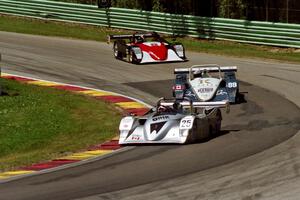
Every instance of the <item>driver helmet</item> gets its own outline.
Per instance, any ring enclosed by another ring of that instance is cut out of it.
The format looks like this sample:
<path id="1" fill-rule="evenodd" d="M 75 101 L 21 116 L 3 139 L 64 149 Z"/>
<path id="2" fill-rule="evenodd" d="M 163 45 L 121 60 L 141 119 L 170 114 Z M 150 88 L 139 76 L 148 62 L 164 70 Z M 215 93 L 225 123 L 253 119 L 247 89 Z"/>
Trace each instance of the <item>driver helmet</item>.
<path id="1" fill-rule="evenodd" d="M 209 76 L 208 71 L 205 69 L 204 69 L 201 74 L 201 77 L 204 78 L 208 78 Z"/>
<path id="2" fill-rule="evenodd" d="M 162 106 L 159 106 L 157 110 L 159 113 L 166 112 L 167 111 L 167 107 L 160 105 Z"/>
<path id="3" fill-rule="evenodd" d="M 182 105 L 178 102 L 174 102 L 173 107 L 174 110 L 178 111 L 182 110 Z"/>
<path id="4" fill-rule="evenodd" d="M 137 44 L 138 43 L 140 43 L 144 42 L 144 37 L 142 36 L 138 36 L 136 39 Z"/>

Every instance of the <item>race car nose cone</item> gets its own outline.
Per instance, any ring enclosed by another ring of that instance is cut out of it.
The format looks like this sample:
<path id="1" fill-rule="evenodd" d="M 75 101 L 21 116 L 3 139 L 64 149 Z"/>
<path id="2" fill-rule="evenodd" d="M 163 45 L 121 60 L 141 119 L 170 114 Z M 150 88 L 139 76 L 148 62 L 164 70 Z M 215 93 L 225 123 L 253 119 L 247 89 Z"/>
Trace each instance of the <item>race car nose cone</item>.
<path id="1" fill-rule="evenodd" d="M 149 54 L 152 58 L 152 59 L 157 60 L 166 60 L 167 58 L 167 52 L 168 50 L 164 44 L 156 42 L 151 42 L 153 43 L 145 43 L 141 45 L 140 46 L 141 49 Z"/>

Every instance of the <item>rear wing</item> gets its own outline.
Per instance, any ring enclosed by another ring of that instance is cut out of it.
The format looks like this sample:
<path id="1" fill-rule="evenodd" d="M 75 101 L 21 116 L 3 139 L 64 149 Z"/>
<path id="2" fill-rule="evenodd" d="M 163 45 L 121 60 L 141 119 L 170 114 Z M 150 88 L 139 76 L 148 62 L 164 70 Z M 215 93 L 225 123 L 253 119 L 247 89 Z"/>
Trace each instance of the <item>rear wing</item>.
<path id="1" fill-rule="evenodd" d="M 215 64 L 210 64 L 212 65 L 195 65 L 190 68 L 177 68 L 174 70 L 174 74 L 188 74 L 191 70 L 194 74 L 194 72 L 200 72 L 205 70 L 209 72 L 236 72 L 237 70 L 237 66 L 219 66 Z"/>
<path id="2" fill-rule="evenodd" d="M 205 102 L 197 102 L 187 101 L 183 101 L 178 104 L 182 105 L 183 107 L 200 108 L 226 108 L 226 112 L 229 113 L 230 109 L 230 105 L 229 101 L 223 101 Z M 174 102 L 160 102 L 160 105 L 165 106 L 173 106 L 174 104 Z"/>
<path id="3" fill-rule="evenodd" d="M 151 37 L 159 37 L 159 35 L 155 32 L 150 32 L 148 33 L 139 33 L 131 34 L 115 35 L 108 35 L 107 38 L 107 43 L 110 43 L 111 40 L 122 39 L 130 39 L 138 37 L 150 38 Z"/>

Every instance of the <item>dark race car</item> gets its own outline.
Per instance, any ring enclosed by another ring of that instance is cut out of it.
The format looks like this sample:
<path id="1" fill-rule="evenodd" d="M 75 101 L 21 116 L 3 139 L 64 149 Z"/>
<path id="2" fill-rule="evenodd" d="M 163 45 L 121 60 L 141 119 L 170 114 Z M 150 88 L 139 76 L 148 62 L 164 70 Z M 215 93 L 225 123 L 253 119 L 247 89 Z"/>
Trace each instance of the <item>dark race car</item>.
<path id="1" fill-rule="evenodd" d="M 108 35 L 108 42 L 115 40 L 113 44 L 113 50 L 115 58 L 125 60 L 131 63 L 139 64 L 142 63 L 168 62 L 186 61 L 185 50 L 182 44 L 177 42 L 171 43 L 160 37 L 160 35 L 155 32 L 149 33 L 138 33 L 130 35 Z"/>
<path id="2" fill-rule="evenodd" d="M 234 66 L 221 67 L 213 64 L 214 65 L 195 65 L 189 68 L 178 68 L 173 71 L 176 76 L 175 81 L 173 88 L 173 96 L 177 98 L 181 98 L 188 97 L 195 101 L 205 102 L 212 101 L 222 101 L 227 100 L 231 103 L 239 103 L 241 99 L 241 95 L 239 92 L 239 82 L 236 78 L 235 73 L 238 67 Z"/>

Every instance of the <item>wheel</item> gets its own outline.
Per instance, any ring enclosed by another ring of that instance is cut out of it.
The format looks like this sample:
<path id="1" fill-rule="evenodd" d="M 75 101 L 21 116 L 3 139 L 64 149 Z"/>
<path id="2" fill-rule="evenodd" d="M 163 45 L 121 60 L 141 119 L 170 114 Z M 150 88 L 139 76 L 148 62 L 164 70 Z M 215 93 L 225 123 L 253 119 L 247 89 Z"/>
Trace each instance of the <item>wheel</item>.
<path id="1" fill-rule="evenodd" d="M 118 49 L 118 46 L 116 42 L 115 42 L 113 47 L 114 55 L 115 58 L 120 59 L 122 58 L 122 54 L 121 53 Z"/>
<path id="2" fill-rule="evenodd" d="M 129 63 L 133 63 L 133 51 L 131 50 L 129 50 L 127 56 L 127 60 Z"/>
<path id="3" fill-rule="evenodd" d="M 238 89 L 237 89 L 235 98 L 235 102 L 233 103 L 237 104 L 240 103 L 241 99 L 240 98 L 240 94 Z"/>
<path id="4" fill-rule="evenodd" d="M 214 136 L 216 136 L 220 134 L 221 130 L 221 123 L 222 117 L 221 112 L 222 111 L 218 110 L 216 116 L 216 121 L 215 125 Z"/>
<path id="5" fill-rule="evenodd" d="M 191 131 L 188 136 L 185 142 L 185 144 L 191 144 L 195 143 L 197 139 L 196 138 L 195 132 L 193 131 Z"/>
<path id="6" fill-rule="evenodd" d="M 131 49 L 128 51 L 127 60 L 129 63 L 138 64 L 139 63 L 136 58 L 134 51 Z"/>

